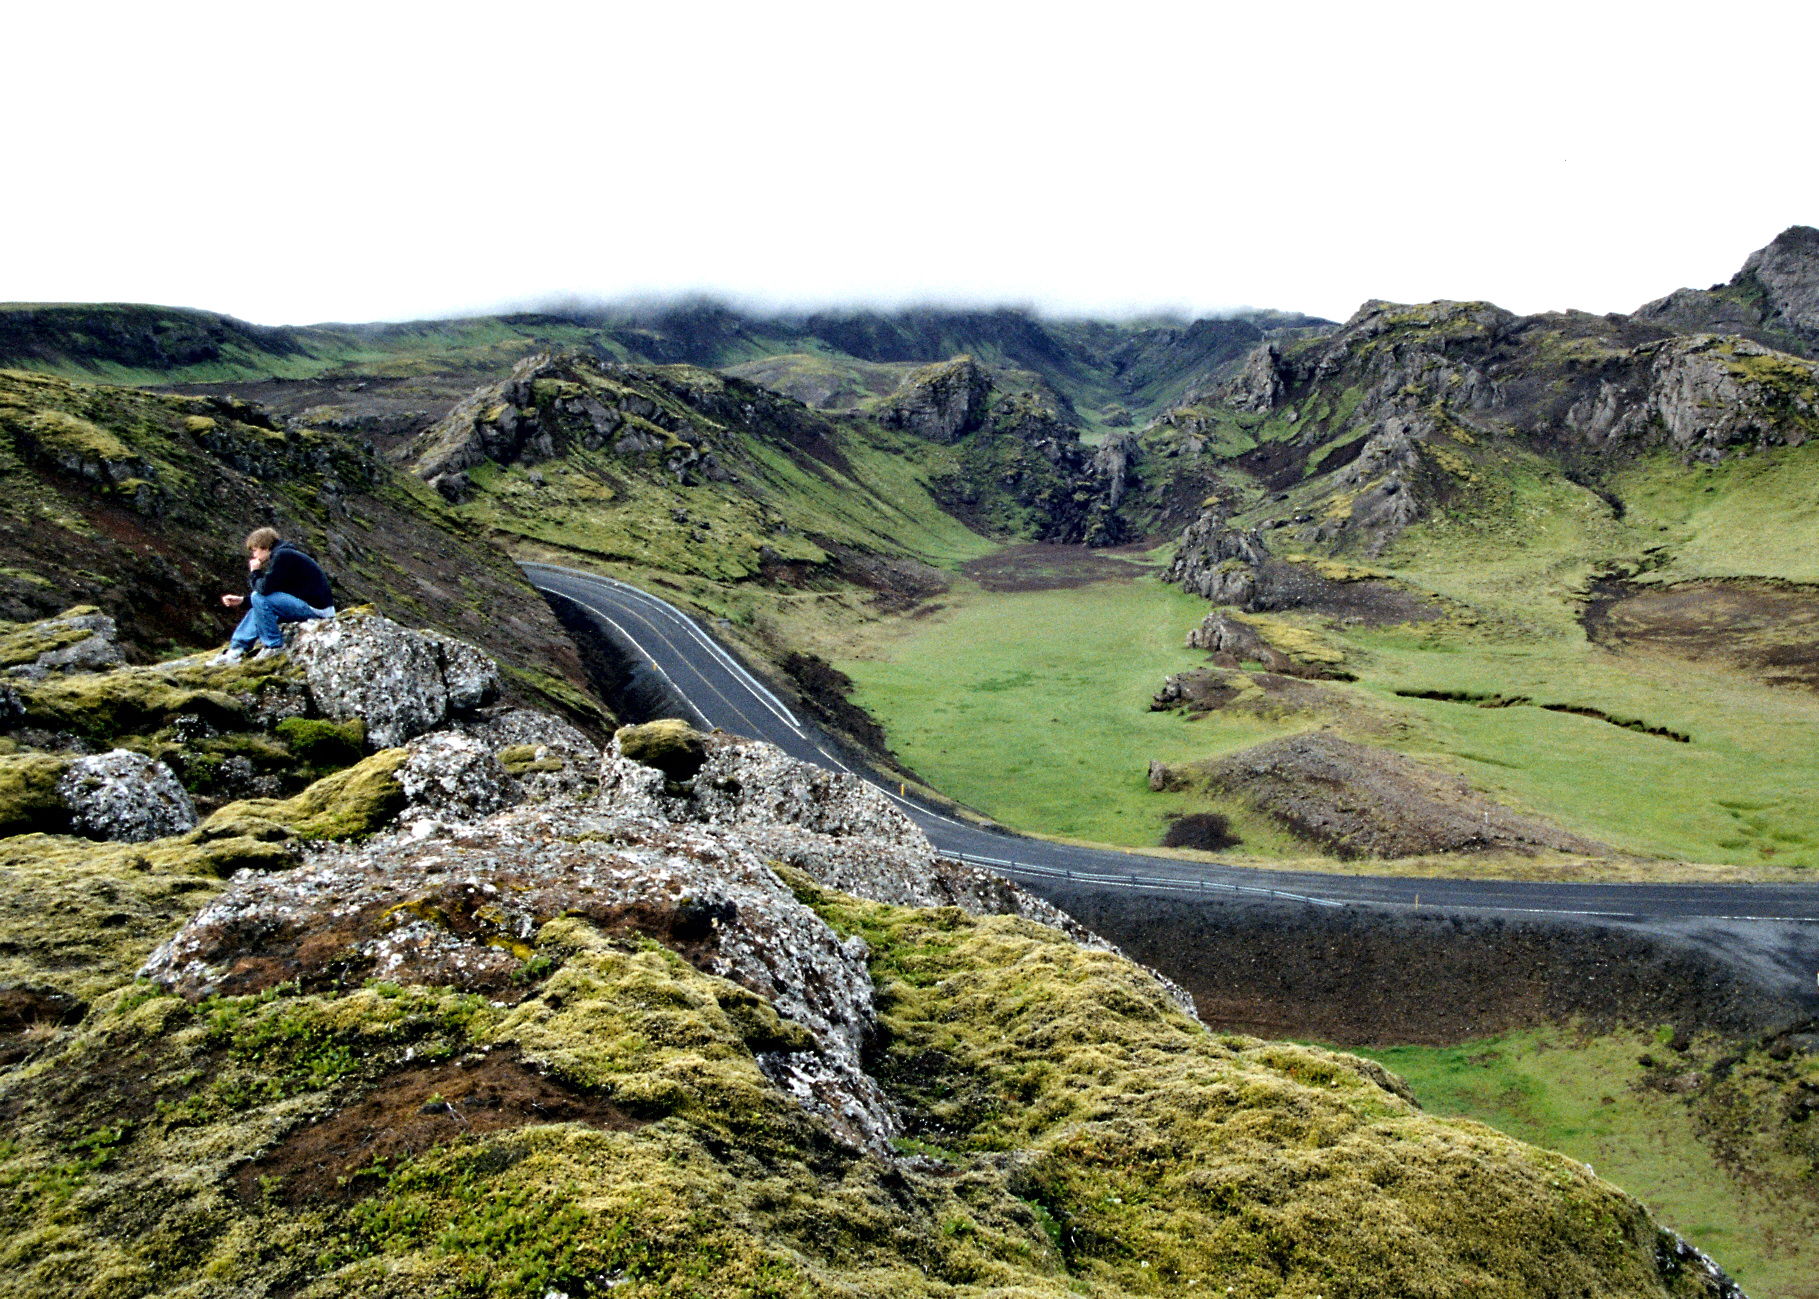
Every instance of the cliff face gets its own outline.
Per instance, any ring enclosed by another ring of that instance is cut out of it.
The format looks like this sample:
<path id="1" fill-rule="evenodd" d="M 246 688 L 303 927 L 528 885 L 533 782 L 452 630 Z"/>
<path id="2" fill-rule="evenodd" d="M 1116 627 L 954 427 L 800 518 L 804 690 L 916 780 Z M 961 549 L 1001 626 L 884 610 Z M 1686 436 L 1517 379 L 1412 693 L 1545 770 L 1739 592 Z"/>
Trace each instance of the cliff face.
<path id="1" fill-rule="evenodd" d="M 1393 1075 L 1351 1056 L 1206 1032 L 1176 990 L 1014 886 L 937 857 L 878 792 L 756 745 L 664 723 L 621 731 L 604 755 L 554 720 L 478 704 L 347 770 L 385 769 L 395 795 L 224 880 L 202 850 L 209 826 L 275 824 L 270 806 L 230 805 L 187 836 L 81 853 L 55 835 L 7 840 L 0 880 L 10 916 L 36 898 L 81 895 L 113 945 L 91 950 L 79 983 L 59 975 L 69 947 L 9 929 L 11 958 L 29 967 L 0 1002 L 0 1220 L 5 1226 L 0 1294 L 442 1295 L 749 1294 L 1146 1294 L 1227 1287 L 1253 1292 L 1689 1296 L 1733 1295 L 1719 1272 L 1583 1166 L 1469 1125 L 1426 1118 Z M 302 655 L 315 707 L 358 679 Z M 320 816 L 359 796 L 345 778 L 311 796 Z M 110 892 L 138 918 L 112 927 L 94 899 Z M 356 695 L 351 707 L 370 735 L 384 720 Z M 355 619 L 343 638 L 391 634 Z"/>

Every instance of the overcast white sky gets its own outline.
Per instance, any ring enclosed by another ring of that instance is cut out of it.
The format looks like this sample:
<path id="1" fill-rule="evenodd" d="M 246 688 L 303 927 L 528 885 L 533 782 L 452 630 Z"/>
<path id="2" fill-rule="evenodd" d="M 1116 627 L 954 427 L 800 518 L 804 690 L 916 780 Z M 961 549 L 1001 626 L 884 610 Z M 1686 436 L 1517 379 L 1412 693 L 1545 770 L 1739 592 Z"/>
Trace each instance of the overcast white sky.
<path id="1" fill-rule="evenodd" d="M 136 2 L 11 6 L 0 108 L 8 128 L 0 301 L 127 300 L 205 307 L 264 323 L 438 317 L 561 294 L 605 297 L 695 289 L 768 302 L 1015 301 L 1063 312 L 1274 306 L 1344 319 L 1365 299 L 1487 298 L 1514 310 L 1629 310 L 1678 286 L 1717 283 L 1788 224 L 1819 224 L 1811 81 L 1819 7 L 1576 3 L 993 3 L 550 3 Z"/>

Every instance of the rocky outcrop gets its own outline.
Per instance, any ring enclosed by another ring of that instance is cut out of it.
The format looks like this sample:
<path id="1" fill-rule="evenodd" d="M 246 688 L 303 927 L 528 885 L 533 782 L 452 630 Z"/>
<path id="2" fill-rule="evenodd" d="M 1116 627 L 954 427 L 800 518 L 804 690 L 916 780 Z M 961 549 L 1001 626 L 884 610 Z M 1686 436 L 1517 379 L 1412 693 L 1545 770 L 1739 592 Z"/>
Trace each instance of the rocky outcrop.
<path id="1" fill-rule="evenodd" d="M 1259 570 L 1271 557 L 1259 533 L 1231 528 L 1224 508 L 1213 505 L 1183 532 L 1165 579 L 1216 603 L 1254 608 L 1259 585 Z"/>
<path id="2" fill-rule="evenodd" d="M 58 783 L 57 792 L 68 808 L 73 832 L 97 839 L 140 843 L 183 832 L 197 824 L 197 814 L 189 796 L 167 765 L 131 751 L 117 749 L 102 754 L 72 759 Z"/>
<path id="3" fill-rule="evenodd" d="M 990 376 L 971 356 L 964 356 L 922 367 L 906 377 L 896 393 L 873 411 L 873 418 L 886 427 L 906 430 L 938 443 L 951 443 L 983 426 L 993 387 Z"/>
<path id="4" fill-rule="evenodd" d="M 98 671 L 118 666 L 125 661 L 117 642 L 116 621 L 92 606 L 77 606 L 57 616 L 27 624 L 10 624 L 0 630 L 0 663 L 7 676 L 39 681 L 54 673 Z"/>
<path id="5" fill-rule="evenodd" d="M 1750 341 L 1704 335 L 1661 344 L 1655 351 L 1649 372 L 1648 399 L 1672 446 L 1693 461 L 1717 462 L 1732 448 L 1798 444 L 1819 433 L 1819 363 L 1799 360 Z"/>
<path id="6" fill-rule="evenodd" d="M 501 684 L 496 665 L 476 648 L 440 635 L 411 631 L 378 614 L 355 610 L 331 619 L 301 624 L 290 651 L 303 670 L 312 700 L 323 715 L 338 720 L 358 719 L 364 724 L 368 743 L 375 749 L 394 747 L 496 697 Z"/>
<path id="7" fill-rule="evenodd" d="M 1265 412 L 1275 409 L 1281 402 L 1285 392 L 1281 348 L 1274 343 L 1263 343 L 1250 352 L 1238 374 L 1230 380 L 1220 395 L 1224 403 L 1235 409 L 1250 412 Z"/>
<path id="8" fill-rule="evenodd" d="M 1246 660 L 1263 661 L 1273 671 L 1281 670 L 1270 662 L 1275 658 L 1282 658 L 1253 625 L 1215 610 L 1186 635 L 1187 647 L 1208 650 L 1216 656 L 1231 660 L 1233 664 Z"/>
<path id="9" fill-rule="evenodd" d="M 1769 245 L 1751 254 L 1730 282 L 1704 290 L 1683 289 L 1638 308 L 1637 319 L 1692 332 L 1742 335 L 1782 350 L 1793 350 L 1809 356 L 1819 355 L 1819 228 L 1795 225 L 1782 232 Z"/>
<path id="10" fill-rule="evenodd" d="M 400 834 L 364 845 L 329 849 L 294 872 L 241 878 L 148 961 L 146 975 L 191 997 L 255 992 L 283 981 L 311 988 L 352 986 L 367 978 L 446 985 L 495 995 L 510 988 L 537 933 L 558 919 L 587 921 L 602 931 L 651 935 L 703 970 L 762 996 L 797 1033 L 790 1043 L 757 1056 L 765 1075 L 854 1144 L 881 1152 L 900 1125 L 861 1057 L 875 1014 L 864 942 L 832 932 L 771 868 L 786 864 L 833 888 L 897 905 L 956 906 L 981 914 L 1010 912 L 1060 925 L 1100 950 L 1107 947 L 1046 903 L 957 862 L 940 863 L 922 833 L 869 784 L 795 761 L 768 745 L 703 736 L 669 727 L 635 727 L 606 755 L 597 798 L 504 809 L 518 798 L 513 781 L 487 747 L 472 735 L 438 732 L 414 740 L 396 776 L 410 799 Z"/>
<path id="11" fill-rule="evenodd" d="M 576 450 L 609 450 L 618 458 L 655 467 L 675 482 L 727 481 L 731 476 L 710 445 L 708 428 L 660 392 L 640 383 L 634 371 L 588 362 L 576 354 L 534 354 L 517 365 L 505 382 L 480 388 L 417 439 L 411 450 L 414 472 L 452 500 L 462 499 L 472 487 L 466 472 L 484 462 L 536 464 Z"/>

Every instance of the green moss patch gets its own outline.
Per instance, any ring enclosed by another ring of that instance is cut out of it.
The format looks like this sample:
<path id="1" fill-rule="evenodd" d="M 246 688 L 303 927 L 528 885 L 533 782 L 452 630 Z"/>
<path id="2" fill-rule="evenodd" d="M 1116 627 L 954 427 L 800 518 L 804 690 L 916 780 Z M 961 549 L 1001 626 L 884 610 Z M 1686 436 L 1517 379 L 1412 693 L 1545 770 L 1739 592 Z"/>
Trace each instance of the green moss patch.
<path id="1" fill-rule="evenodd" d="M 51 987 L 86 1000 L 129 982 L 153 950 L 220 889 L 222 877 L 241 865 L 262 864 L 265 847 L 237 839 L 204 846 L 169 838 L 148 844 L 114 845 L 67 837 L 35 834 L 0 840 L 0 983 Z"/>
<path id="2" fill-rule="evenodd" d="M 69 811 L 57 791 L 57 784 L 68 764 L 68 759 L 44 754 L 13 754 L 0 757 L 0 836 L 37 832 L 55 832 L 68 829 Z"/>
<path id="3" fill-rule="evenodd" d="M 346 769 L 319 780 L 290 799 L 246 799 L 221 807 L 194 831 L 204 842 L 240 837 L 262 840 L 317 840 L 346 839 L 368 834 L 388 823 L 405 806 L 405 794 L 395 775 L 407 756 L 405 748 L 383 750 Z"/>

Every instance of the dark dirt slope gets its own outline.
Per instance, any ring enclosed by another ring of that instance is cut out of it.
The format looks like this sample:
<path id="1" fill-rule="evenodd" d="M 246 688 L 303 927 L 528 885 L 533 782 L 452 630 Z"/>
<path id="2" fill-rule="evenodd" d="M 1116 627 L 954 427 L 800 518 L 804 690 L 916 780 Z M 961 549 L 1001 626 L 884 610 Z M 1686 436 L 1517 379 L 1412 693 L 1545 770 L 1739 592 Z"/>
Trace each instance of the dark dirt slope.
<path id="1" fill-rule="evenodd" d="M 250 528 L 269 523 L 324 562 L 343 607 L 369 601 L 403 622 L 435 627 L 485 647 L 516 670 L 515 688 L 583 716 L 595 713 L 578 657 L 545 605 L 508 558 L 448 512 L 434 493 L 383 465 L 367 449 L 329 432 L 280 429 L 261 408 L 221 398 L 166 397 L 0 370 L 0 619 L 31 620 L 79 603 L 98 605 L 119 620 L 126 654 L 139 661 L 224 641 L 235 618 L 218 604 L 219 593 L 245 589 L 241 540 Z"/>

